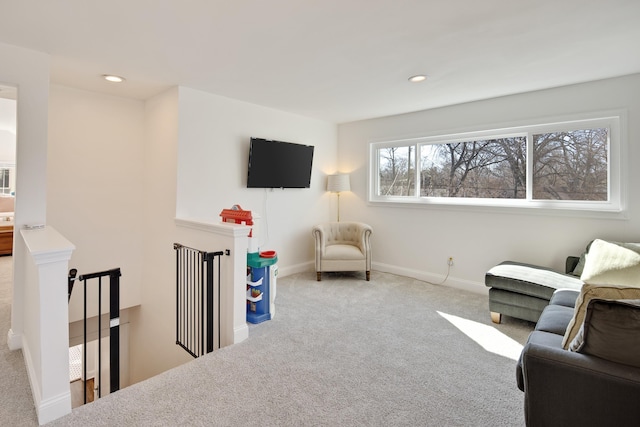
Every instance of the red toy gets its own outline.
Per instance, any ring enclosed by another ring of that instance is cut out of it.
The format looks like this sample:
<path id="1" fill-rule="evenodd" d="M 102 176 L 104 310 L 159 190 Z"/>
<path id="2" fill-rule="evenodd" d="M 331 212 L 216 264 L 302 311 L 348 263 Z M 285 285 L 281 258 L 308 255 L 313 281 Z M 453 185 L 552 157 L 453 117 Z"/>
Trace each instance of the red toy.
<path id="1" fill-rule="evenodd" d="M 239 205 L 235 205 L 230 209 L 223 209 L 220 215 L 222 218 L 223 222 L 235 223 L 240 224 L 253 225 L 253 223 L 251 211 L 247 211 L 243 210 Z"/>

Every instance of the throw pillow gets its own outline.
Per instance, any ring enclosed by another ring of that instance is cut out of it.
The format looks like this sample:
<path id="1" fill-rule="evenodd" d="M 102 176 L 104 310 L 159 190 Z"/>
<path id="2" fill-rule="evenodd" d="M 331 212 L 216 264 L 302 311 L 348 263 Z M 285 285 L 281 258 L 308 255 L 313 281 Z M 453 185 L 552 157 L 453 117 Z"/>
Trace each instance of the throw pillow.
<path id="1" fill-rule="evenodd" d="M 591 244 L 585 263 L 581 277 L 582 281 L 589 284 L 608 285 L 622 285 L 640 287 L 640 244 L 636 243 L 617 243 L 596 239 Z"/>
<path id="2" fill-rule="evenodd" d="M 604 359 L 640 368 L 640 300 L 610 300 L 592 299 L 588 304 L 584 321 L 578 333 L 569 346 L 569 350 L 592 355 Z"/>
<path id="3" fill-rule="evenodd" d="M 562 344 L 564 349 L 569 349 L 569 345 L 573 340 L 577 334 L 580 327 L 584 321 L 587 306 L 590 300 L 595 299 L 607 299 L 611 300 L 630 299 L 640 299 L 640 287 L 616 286 L 611 285 L 603 286 L 584 284 L 578 297 L 576 300 L 573 317 L 567 327 Z"/>

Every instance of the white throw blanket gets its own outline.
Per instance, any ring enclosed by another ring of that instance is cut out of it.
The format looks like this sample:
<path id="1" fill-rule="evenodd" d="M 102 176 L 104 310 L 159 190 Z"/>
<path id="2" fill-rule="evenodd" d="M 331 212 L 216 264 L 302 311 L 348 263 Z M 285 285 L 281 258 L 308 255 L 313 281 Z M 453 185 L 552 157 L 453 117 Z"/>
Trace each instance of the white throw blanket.
<path id="1" fill-rule="evenodd" d="M 586 283 L 596 285 L 620 285 L 640 287 L 640 243 L 618 243 L 595 239 L 591 245 L 587 254 L 584 269 L 580 279 Z"/>

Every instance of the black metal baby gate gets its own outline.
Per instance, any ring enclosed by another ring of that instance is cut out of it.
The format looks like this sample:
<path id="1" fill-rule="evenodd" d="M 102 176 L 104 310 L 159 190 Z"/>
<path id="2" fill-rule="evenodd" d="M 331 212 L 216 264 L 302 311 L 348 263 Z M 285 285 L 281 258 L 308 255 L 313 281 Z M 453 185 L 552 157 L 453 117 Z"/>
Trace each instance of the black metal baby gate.
<path id="1" fill-rule="evenodd" d="M 207 252 L 187 247 L 178 243 L 174 243 L 174 249 L 176 253 L 176 343 L 191 355 L 196 358 L 210 352 L 214 351 L 214 338 L 217 334 L 217 344 L 216 348 L 220 348 L 220 261 L 223 251 Z M 217 275 L 214 265 L 217 259 Z M 217 305 L 214 310 L 214 301 Z"/>
<path id="2" fill-rule="evenodd" d="M 102 278 L 109 275 L 109 354 L 110 392 L 118 391 L 120 387 L 120 344 L 119 340 L 120 310 L 119 293 L 121 272 L 119 268 L 88 274 L 79 275 L 77 280 L 83 282 L 84 297 L 83 304 L 83 377 L 86 382 L 87 375 L 87 280 L 98 278 L 98 308 L 97 321 L 98 365 L 97 371 L 98 379 L 98 397 L 101 397 L 102 345 L 101 346 L 102 330 Z M 77 270 L 71 268 L 68 278 L 68 299 L 70 299 Z M 84 390 L 84 403 L 87 404 L 87 388 L 85 385 Z"/>

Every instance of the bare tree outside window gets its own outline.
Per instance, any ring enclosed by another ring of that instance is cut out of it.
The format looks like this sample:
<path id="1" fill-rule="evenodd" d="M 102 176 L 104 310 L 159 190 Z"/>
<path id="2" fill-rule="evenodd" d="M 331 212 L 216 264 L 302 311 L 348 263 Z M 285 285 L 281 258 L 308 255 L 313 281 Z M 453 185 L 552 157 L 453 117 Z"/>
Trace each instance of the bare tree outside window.
<path id="1" fill-rule="evenodd" d="M 608 159 L 609 131 L 605 128 L 590 129 L 540 134 L 533 134 L 534 153 L 533 166 L 533 198 L 540 200 L 568 200 L 591 201 L 608 201 Z"/>
<path id="2" fill-rule="evenodd" d="M 426 197 L 500 198 L 508 198 L 521 199 L 526 197 L 526 138 L 522 136 L 504 138 L 451 143 L 422 145 L 420 153 L 420 184 L 421 196 Z"/>
<path id="3" fill-rule="evenodd" d="M 383 148 L 378 150 L 379 172 L 379 195 L 388 196 L 415 196 L 415 175 L 414 170 L 415 150 L 415 146 L 400 146 L 396 147 Z"/>

